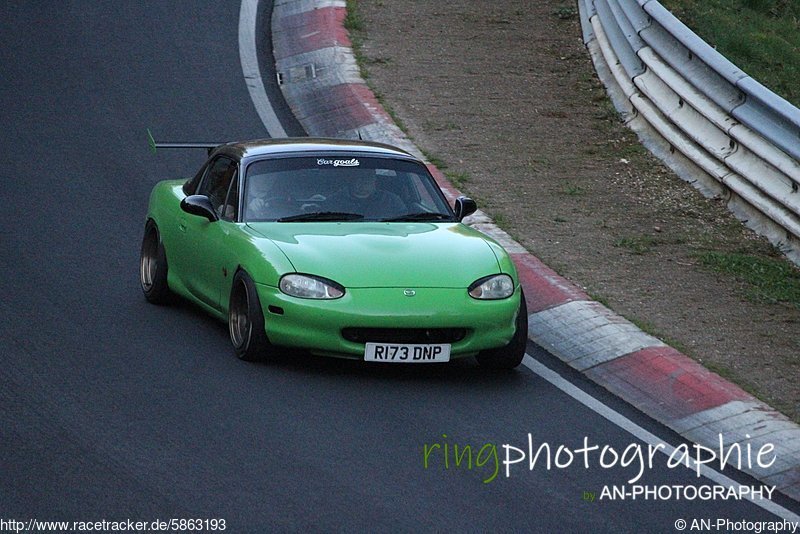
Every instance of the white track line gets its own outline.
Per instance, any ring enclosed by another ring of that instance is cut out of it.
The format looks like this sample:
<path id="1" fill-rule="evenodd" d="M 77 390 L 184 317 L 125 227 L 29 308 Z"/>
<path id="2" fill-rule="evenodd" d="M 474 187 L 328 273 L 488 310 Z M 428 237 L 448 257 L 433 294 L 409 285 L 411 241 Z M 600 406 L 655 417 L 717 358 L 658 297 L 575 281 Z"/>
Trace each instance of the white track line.
<path id="1" fill-rule="evenodd" d="M 530 356 L 526 354 L 522 363 L 536 374 L 560 390 L 590 409 L 647 444 L 655 447 L 661 443 L 664 447 L 659 447 L 659 451 L 666 455 L 670 455 L 676 449 L 667 443 L 588 394 Z M 763 499 L 756 499 L 748 497 L 750 501 L 766 510 L 783 519 L 792 522 L 800 522 L 800 516 L 781 506 L 769 500 Z M 700 469 L 700 473 L 707 478 L 725 487 L 741 485 L 720 472 L 703 465 Z"/>
<path id="2" fill-rule="evenodd" d="M 258 64 L 256 48 L 256 21 L 259 0 L 242 0 L 239 21 L 239 52 L 242 70 L 254 106 L 271 138 L 286 137 L 287 135 L 270 104 L 263 82 Z"/>

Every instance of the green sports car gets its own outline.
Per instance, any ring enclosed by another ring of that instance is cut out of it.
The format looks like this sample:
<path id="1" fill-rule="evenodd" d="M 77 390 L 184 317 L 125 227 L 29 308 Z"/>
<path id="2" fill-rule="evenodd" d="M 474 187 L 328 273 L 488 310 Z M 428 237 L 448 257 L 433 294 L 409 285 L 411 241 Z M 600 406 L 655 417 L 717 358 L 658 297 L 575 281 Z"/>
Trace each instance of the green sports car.
<path id="1" fill-rule="evenodd" d="M 209 159 L 192 179 L 160 181 L 151 192 L 141 251 L 140 282 L 147 301 L 164 304 L 175 293 L 227 323 L 235 353 L 243 360 L 267 359 L 282 347 L 307 349 L 310 353 L 380 362 L 442 362 L 473 355 L 483 367 L 514 368 L 524 357 L 527 335 L 527 309 L 514 265 L 500 244 L 460 222 L 477 208 L 472 200 L 460 196 L 452 209 L 425 165 L 408 153 L 392 146 L 356 141 L 306 138 L 250 141 L 209 146 Z"/>

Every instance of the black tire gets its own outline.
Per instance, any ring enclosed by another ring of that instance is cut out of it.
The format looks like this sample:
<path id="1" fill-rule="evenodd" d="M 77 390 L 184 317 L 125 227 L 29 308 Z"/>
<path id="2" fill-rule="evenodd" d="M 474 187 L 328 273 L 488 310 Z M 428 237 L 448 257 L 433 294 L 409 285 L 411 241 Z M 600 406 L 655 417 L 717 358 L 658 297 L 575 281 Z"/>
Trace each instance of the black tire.
<path id="1" fill-rule="evenodd" d="M 144 295 L 148 302 L 156 304 L 163 304 L 169 302 L 171 295 L 167 281 L 168 267 L 166 253 L 156 224 L 151 219 L 146 225 L 140 255 L 140 284 Z"/>
<path id="2" fill-rule="evenodd" d="M 266 335 L 264 317 L 254 283 L 247 273 L 241 270 L 236 273 L 233 280 L 229 303 L 228 320 L 230 338 L 238 358 L 245 361 L 255 361 L 267 359 L 270 355 L 272 347 Z"/>
<path id="3" fill-rule="evenodd" d="M 482 350 L 475 358 L 482 367 L 493 369 L 512 369 L 517 367 L 523 360 L 526 350 L 528 335 L 528 319 L 527 308 L 524 293 L 520 290 L 520 306 L 516 322 L 516 330 L 513 338 L 506 346 L 494 349 Z"/>

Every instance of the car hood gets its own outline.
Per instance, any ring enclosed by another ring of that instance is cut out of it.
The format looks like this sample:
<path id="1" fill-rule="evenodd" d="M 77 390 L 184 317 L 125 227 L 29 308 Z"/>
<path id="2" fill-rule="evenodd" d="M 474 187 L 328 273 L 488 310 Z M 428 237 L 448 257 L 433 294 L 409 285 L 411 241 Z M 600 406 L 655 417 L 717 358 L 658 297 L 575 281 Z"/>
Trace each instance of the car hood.
<path id="1" fill-rule="evenodd" d="M 500 272 L 498 260 L 486 236 L 462 224 L 454 223 L 368 223 L 350 222 L 338 223 L 318 222 L 284 223 L 269 222 L 265 223 L 247 223 L 251 229 L 280 248 L 298 272 L 325 277 L 350 288 L 383 287 L 419 287 L 464 288 L 479 278 Z"/>

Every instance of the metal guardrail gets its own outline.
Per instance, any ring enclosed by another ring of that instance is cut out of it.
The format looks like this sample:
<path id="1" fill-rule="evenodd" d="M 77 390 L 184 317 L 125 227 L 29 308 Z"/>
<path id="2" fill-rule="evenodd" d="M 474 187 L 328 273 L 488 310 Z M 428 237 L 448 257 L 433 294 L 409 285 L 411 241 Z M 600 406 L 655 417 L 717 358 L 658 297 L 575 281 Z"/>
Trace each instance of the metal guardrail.
<path id="1" fill-rule="evenodd" d="M 737 67 L 691 31 L 656 0 L 578 0 L 584 39 L 600 76 L 626 122 L 643 137 L 651 137 L 646 144 L 681 175 L 707 193 L 723 196 L 731 209 L 753 229 L 765 235 L 795 263 L 800 264 L 800 110 L 766 88 Z"/>

